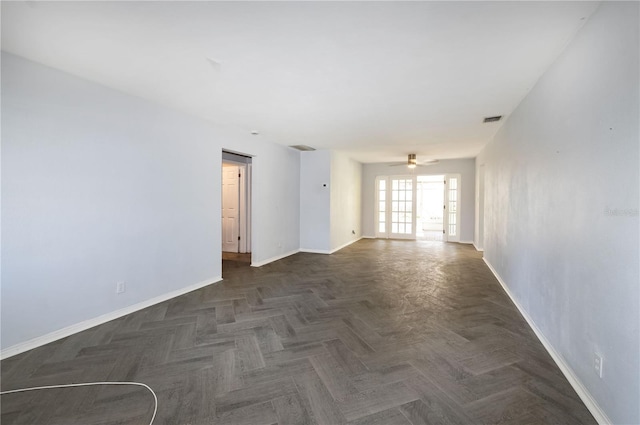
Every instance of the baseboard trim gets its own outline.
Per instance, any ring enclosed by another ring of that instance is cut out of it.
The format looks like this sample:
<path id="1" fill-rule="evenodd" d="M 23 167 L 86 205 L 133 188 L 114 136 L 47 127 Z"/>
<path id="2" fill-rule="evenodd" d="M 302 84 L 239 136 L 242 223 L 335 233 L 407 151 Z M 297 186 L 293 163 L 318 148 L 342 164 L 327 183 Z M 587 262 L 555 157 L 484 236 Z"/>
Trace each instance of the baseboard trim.
<path id="1" fill-rule="evenodd" d="M 473 241 L 460 241 L 457 243 L 466 244 L 473 244 Z"/>
<path id="2" fill-rule="evenodd" d="M 487 259 L 483 258 L 486 264 L 529 325 L 538 338 L 571 385 L 585 405 L 600 425 L 608 425 L 613 423 L 599 405 L 560 353 L 557 352 L 526 311 L 522 307 L 510 290 L 504 281 Z"/>
<path id="3" fill-rule="evenodd" d="M 472 243 L 474 247 L 476 250 L 477 251 L 482 252 L 485 250 L 482 248 L 478 248 L 476 244 L 474 243 Z"/>
<path id="4" fill-rule="evenodd" d="M 190 292 L 220 281 L 222 280 L 221 275 L 213 278 L 173 291 L 158 296 L 96 317 L 66 327 L 49 333 L 14 345 L 0 351 L 0 361 L 24 352 L 47 344 L 119 318 L 126 315 Z"/>
<path id="5" fill-rule="evenodd" d="M 295 254 L 301 251 L 302 250 L 293 250 L 286 253 L 276 256 L 270 258 L 262 261 L 256 262 L 252 262 L 251 265 L 253 267 L 260 267 L 272 262 L 282 259 Z"/>
<path id="6" fill-rule="evenodd" d="M 366 239 L 376 239 L 376 236 L 363 235 L 361 238 Z"/>
<path id="7" fill-rule="evenodd" d="M 312 249 L 302 248 L 301 247 L 300 252 L 309 253 L 321 254 L 325 254 L 327 255 L 332 253 L 332 251 L 328 250 L 322 250 Z"/>
<path id="8" fill-rule="evenodd" d="M 330 250 L 320 250 L 316 249 L 300 248 L 300 252 L 309 253 L 322 254 L 329 255 L 334 253 L 358 241 L 365 237 L 359 237 L 340 246 L 334 249 Z"/>
<path id="9" fill-rule="evenodd" d="M 355 239 L 344 244 L 343 245 L 332 250 L 329 252 L 332 254 L 362 239 L 362 237 L 359 237 Z"/>

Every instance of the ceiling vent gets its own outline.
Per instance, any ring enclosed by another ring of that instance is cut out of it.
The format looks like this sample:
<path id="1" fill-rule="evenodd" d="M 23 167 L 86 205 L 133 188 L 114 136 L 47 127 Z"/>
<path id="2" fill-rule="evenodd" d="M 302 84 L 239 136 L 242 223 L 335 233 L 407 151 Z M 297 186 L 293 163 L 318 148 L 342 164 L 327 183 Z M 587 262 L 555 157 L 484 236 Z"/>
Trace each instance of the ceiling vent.
<path id="1" fill-rule="evenodd" d="M 500 114 L 499 116 L 485 117 L 483 121 L 485 123 L 496 122 L 501 120 L 502 116 Z"/>
<path id="2" fill-rule="evenodd" d="M 303 145 L 290 145 L 289 147 L 296 149 L 300 151 L 315 151 L 316 149 L 309 146 Z"/>

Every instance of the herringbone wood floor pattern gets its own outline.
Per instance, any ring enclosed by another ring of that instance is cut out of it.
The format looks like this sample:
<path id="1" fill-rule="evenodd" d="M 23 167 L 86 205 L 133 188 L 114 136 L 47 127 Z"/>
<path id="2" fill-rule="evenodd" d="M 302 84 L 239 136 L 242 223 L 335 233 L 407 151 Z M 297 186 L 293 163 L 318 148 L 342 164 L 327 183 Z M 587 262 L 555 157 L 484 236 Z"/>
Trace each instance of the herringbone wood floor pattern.
<path id="1" fill-rule="evenodd" d="M 2 389 L 94 381 L 141 381 L 152 387 L 159 396 L 159 409 L 155 424 L 360 424 L 589 424 L 596 423 L 482 261 L 481 255 L 469 246 L 432 242 L 363 240 L 332 255 L 298 254 L 258 269 L 230 261 L 224 265 L 224 281 L 124 317 L 2 362 Z M 146 424 L 154 406 L 150 394 L 140 387 L 92 387 L 2 396 L 2 424 Z"/>

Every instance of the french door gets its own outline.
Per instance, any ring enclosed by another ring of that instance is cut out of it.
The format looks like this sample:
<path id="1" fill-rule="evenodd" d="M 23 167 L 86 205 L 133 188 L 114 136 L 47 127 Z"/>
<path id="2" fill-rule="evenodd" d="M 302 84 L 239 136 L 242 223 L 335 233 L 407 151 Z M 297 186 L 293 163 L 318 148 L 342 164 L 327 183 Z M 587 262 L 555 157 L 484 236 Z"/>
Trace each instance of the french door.
<path id="1" fill-rule="evenodd" d="M 450 174 L 445 176 L 445 183 L 444 187 L 445 193 L 444 199 L 445 203 L 444 208 L 444 241 L 459 242 L 460 238 L 459 226 L 460 220 L 460 202 L 461 198 L 460 183 L 460 174 Z"/>
<path id="2" fill-rule="evenodd" d="M 415 239 L 416 235 L 416 228 L 415 224 L 416 220 L 416 181 L 415 176 L 381 176 L 376 179 L 376 189 L 378 210 L 377 219 L 376 237 L 384 238 L 407 239 Z"/>
<path id="3" fill-rule="evenodd" d="M 416 239 L 417 181 L 417 176 L 377 176 L 376 181 L 376 237 L 381 238 L 408 239 Z M 458 242 L 460 238 L 459 232 L 461 191 L 459 174 L 445 174 L 443 215 L 444 221 L 444 241 Z"/>

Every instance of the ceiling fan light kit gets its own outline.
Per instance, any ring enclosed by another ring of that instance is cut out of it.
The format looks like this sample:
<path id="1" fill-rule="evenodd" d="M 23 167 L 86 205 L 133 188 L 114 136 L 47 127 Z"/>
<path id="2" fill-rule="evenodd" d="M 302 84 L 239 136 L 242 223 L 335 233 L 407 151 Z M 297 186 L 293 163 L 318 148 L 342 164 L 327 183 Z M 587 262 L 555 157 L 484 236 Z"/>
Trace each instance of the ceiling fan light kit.
<path id="1" fill-rule="evenodd" d="M 416 168 L 417 164 L 416 154 L 409 154 L 408 157 L 408 161 L 407 165 L 409 169 L 413 169 Z"/>
<path id="2" fill-rule="evenodd" d="M 416 154 L 409 154 L 408 157 L 407 162 L 388 164 L 391 166 L 404 166 L 406 165 L 409 169 L 413 169 L 417 167 L 421 167 L 433 164 L 439 162 L 439 160 L 435 159 L 431 160 L 428 160 L 420 164 L 417 162 L 417 158 Z"/>

